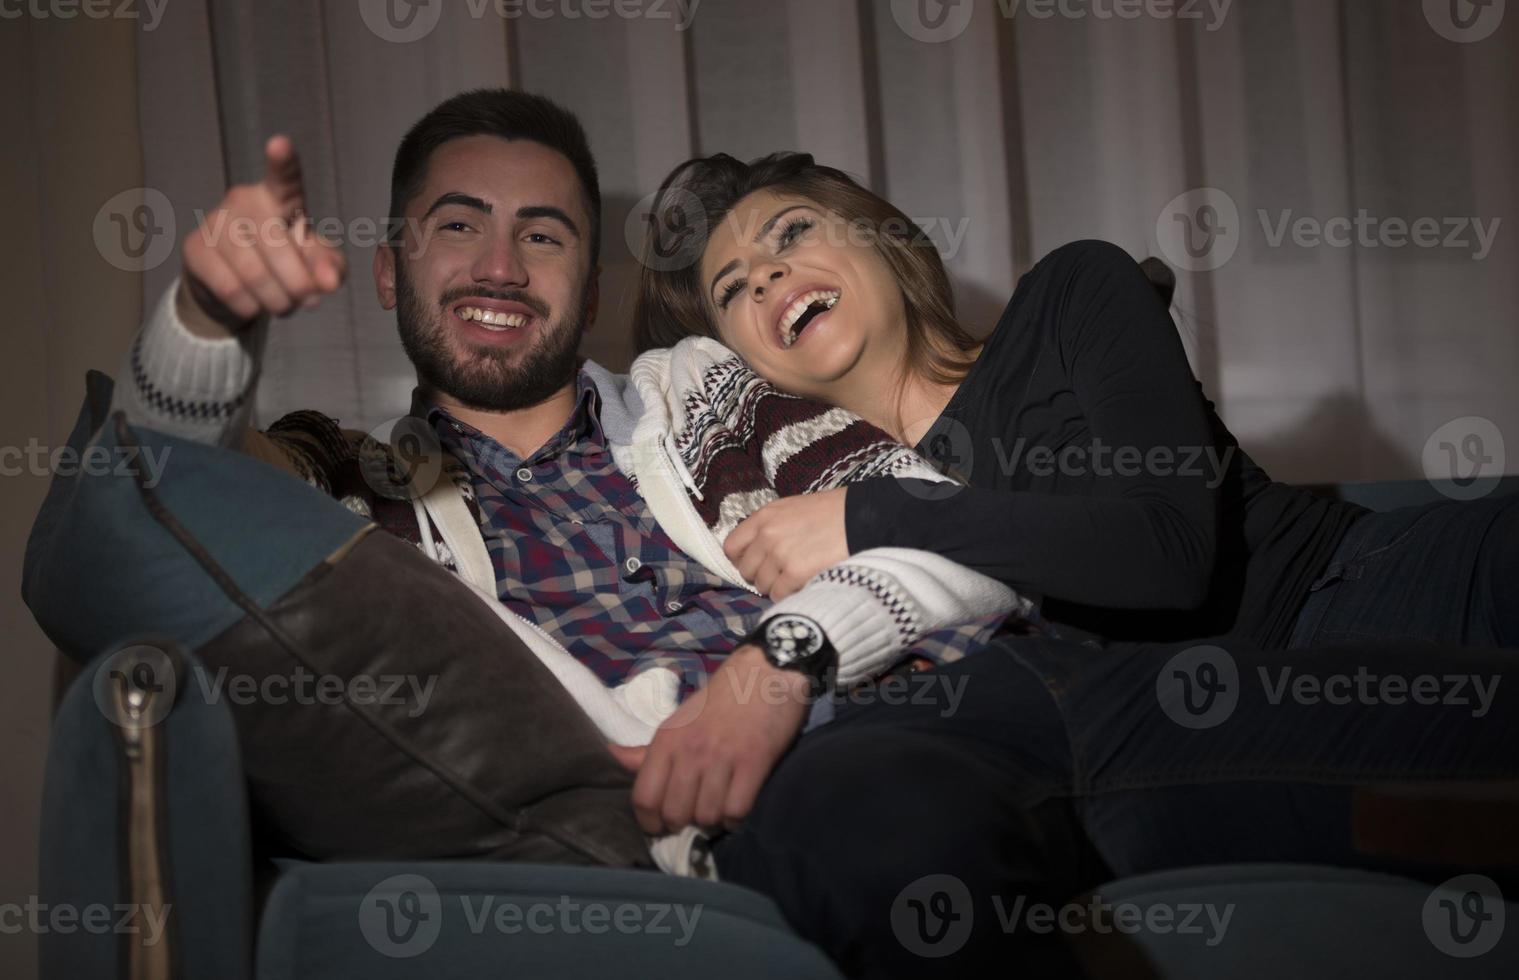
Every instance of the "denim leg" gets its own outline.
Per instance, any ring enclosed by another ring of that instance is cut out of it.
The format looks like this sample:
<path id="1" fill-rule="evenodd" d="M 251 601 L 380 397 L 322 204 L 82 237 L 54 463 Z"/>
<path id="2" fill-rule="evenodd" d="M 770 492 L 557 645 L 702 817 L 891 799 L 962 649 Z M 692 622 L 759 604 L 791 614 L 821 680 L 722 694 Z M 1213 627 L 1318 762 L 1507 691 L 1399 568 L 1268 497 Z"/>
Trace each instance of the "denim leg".
<path id="1" fill-rule="evenodd" d="M 1370 790 L 1439 796 L 1459 785 L 1519 793 L 1519 695 L 1502 684 L 1514 651 L 1402 643 L 1263 653 L 1226 640 L 1193 644 L 1092 646 L 1036 637 L 1006 637 L 981 653 L 913 679 L 928 686 L 906 698 L 841 708 L 835 720 L 803 736 L 772 773 L 740 830 L 719 840 L 713 851 L 722 877 L 770 894 L 793 926 L 853 974 L 868 976 L 961 976 L 964 965 L 999 956 L 1066 969 L 1069 952 L 1056 937 L 1036 937 L 1001 921 L 1010 909 L 1062 902 L 1109 877 L 1211 863 L 1314 862 L 1432 876 L 1467 870 L 1493 873 L 1484 860 L 1455 861 L 1439 846 L 1430 853 L 1371 854 L 1358 845 L 1358 804 Z M 954 945 L 954 956 L 923 955 L 941 941 Z"/>
<path id="2" fill-rule="evenodd" d="M 1087 835 L 1115 873 L 1128 874 L 1199 864 L 1250 861 L 1320 862 L 1410 873 L 1425 865 L 1431 875 L 1451 866 L 1413 854 L 1392 858 L 1366 854 L 1357 844 L 1357 808 L 1367 792 L 1390 789 L 1430 796 L 1449 794 L 1456 783 L 1482 783 L 1486 791 L 1519 801 L 1519 681 L 1508 677 L 1516 663 L 1514 651 L 1456 647 L 1434 650 L 1423 644 L 1368 644 L 1316 650 L 1259 652 L 1229 640 L 1171 645 L 1115 645 L 1099 650 L 1042 640 L 1017 639 L 1017 654 L 1047 679 L 1071 732 L 1074 795 Z"/>
<path id="3" fill-rule="evenodd" d="M 1519 494 L 1511 494 L 1492 504 L 1495 513 L 1478 553 L 1469 607 L 1470 642 L 1519 649 Z"/>
<path id="4" fill-rule="evenodd" d="M 1329 645 L 1388 641 L 1519 646 L 1519 606 L 1509 597 L 1519 592 L 1514 576 L 1519 559 L 1519 494 L 1468 502 L 1450 501 L 1366 515 L 1352 525 L 1322 576 L 1312 585 L 1289 645 L 1298 650 Z"/>
<path id="5" fill-rule="evenodd" d="M 843 705 L 834 720 L 801 737 L 772 773 L 740 829 L 717 840 L 713 852 L 722 878 L 770 894 L 795 930 L 829 954 L 852 977 L 964 977 L 990 961 L 1017 964 L 1031 976 L 1074 976 L 1074 963 L 1061 937 L 1002 929 L 997 901 L 1021 895 L 1054 905 L 1109 878 L 1076 824 L 1068 794 L 1069 753 L 1064 724 L 1040 679 L 1002 649 L 992 648 L 950 665 L 901 679 L 894 693 L 881 692 L 868 703 Z"/>

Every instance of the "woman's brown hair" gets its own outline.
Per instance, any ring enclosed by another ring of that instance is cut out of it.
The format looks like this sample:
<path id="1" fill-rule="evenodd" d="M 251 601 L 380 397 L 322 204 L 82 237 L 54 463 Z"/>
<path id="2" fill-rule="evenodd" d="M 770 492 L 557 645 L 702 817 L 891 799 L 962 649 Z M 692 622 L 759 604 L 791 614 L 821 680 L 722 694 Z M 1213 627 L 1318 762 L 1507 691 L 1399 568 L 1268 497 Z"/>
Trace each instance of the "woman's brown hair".
<path id="1" fill-rule="evenodd" d="M 800 197 L 870 233 L 868 240 L 889 266 L 902 293 L 907 321 L 906 363 L 935 384 L 953 384 L 964 378 L 980 342 L 957 322 L 949 279 L 936 247 L 920 227 L 889 202 L 866 189 L 842 171 L 816 163 L 810 154 L 783 152 L 744 163 L 726 154 L 692 159 L 675 168 L 660 187 L 650 208 L 634 320 L 637 352 L 671 346 L 686 336 L 717 336 L 700 278 L 700 263 L 710 231 L 718 226 L 741 199 L 760 189 Z"/>

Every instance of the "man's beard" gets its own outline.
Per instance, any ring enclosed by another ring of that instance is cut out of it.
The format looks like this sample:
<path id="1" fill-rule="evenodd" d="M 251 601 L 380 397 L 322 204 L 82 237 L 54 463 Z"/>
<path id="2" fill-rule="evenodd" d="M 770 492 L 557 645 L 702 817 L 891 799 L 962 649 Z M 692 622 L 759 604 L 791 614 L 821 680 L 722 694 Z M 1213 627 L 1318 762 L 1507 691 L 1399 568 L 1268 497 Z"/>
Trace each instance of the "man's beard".
<path id="1" fill-rule="evenodd" d="M 396 263 L 397 323 L 401 341 L 423 389 L 444 394 L 475 410 L 509 412 L 541 403 L 572 381 L 578 368 L 578 344 L 587 324 L 589 292 L 581 289 L 578 306 L 569 317 L 551 321 L 545 303 L 525 291 L 472 287 L 449 290 L 435 310 L 413 289 L 399 254 Z M 454 303 L 472 296 L 521 303 L 532 309 L 538 322 L 533 327 L 540 334 L 524 352 L 450 340 L 451 329 L 445 322 Z"/>

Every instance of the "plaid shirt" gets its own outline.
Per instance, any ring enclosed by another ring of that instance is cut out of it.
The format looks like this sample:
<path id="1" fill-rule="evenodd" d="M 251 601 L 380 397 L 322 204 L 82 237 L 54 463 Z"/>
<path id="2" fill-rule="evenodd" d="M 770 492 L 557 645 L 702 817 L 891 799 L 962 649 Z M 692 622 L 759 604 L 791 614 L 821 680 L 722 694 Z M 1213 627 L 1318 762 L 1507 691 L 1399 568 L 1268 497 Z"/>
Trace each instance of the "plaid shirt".
<path id="1" fill-rule="evenodd" d="M 617 468 L 600 423 L 600 398 L 593 381 L 583 372 L 578 376 L 576 406 L 564 427 L 525 461 L 490 437 L 436 406 L 418 404 L 413 408 L 433 425 L 444 448 L 462 462 L 470 474 L 486 545 L 495 569 L 500 599 L 509 609 L 546 630 L 610 687 L 655 664 L 675 667 L 682 677 L 684 694 L 700 684 L 760 621 L 771 600 L 728 583 L 679 550 L 655 520 L 634 482 Z M 942 664 L 982 646 L 996 632 L 1000 622 L 982 621 L 925 635 L 910 653 Z"/>

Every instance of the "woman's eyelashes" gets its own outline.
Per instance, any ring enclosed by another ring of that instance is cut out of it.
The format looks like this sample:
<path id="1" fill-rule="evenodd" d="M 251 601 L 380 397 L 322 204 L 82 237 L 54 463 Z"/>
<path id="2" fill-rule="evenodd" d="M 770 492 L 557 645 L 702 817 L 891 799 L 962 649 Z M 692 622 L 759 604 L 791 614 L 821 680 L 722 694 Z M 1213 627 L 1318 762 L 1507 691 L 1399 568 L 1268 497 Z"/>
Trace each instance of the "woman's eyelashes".
<path id="1" fill-rule="evenodd" d="M 815 226 L 815 222 L 809 217 L 798 217 L 790 220 L 782 229 L 777 238 L 777 252 L 781 251 L 793 244 L 797 238 Z"/>
<path id="2" fill-rule="evenodd" d="M 720 295 L 718 305 L 720 310 L 726 311 L 732 299 L 745 289 L 746 279 L 736 279 L 729 282 Z"/>
<path id="3" fill-rule="evenodd" d="M 795 243 L 796 239 L 814 227 L 816 223 L 813 219 L 806 217 L 798 217 L 792 219 L 782 227 L 776 237 L 775 254 L 778 255 Z M 746 279 L 739 278 L 729 282 L 720 293 L 718 304 L 719 310 L 726 311 L 733 298 L 746 287 Z"/>

